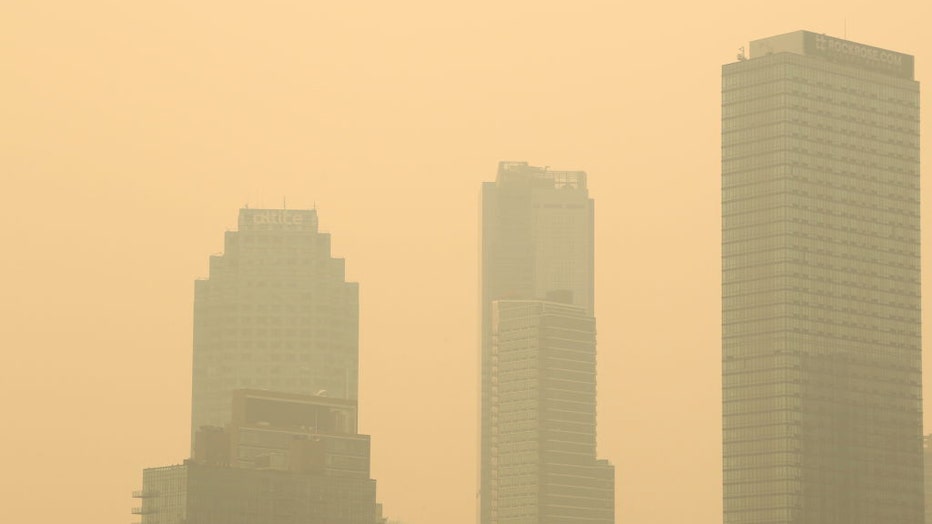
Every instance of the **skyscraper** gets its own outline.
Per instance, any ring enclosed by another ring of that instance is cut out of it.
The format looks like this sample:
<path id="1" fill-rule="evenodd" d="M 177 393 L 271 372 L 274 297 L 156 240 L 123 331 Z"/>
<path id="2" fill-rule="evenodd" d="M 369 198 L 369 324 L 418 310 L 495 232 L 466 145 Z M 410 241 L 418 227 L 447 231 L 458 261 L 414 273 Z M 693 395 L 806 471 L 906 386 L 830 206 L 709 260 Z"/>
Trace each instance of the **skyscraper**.
<path id="1" fill-rule="evenodd" d="M 315 210 L 279 210 L 241 209 L 238 230 L 226 233 L 224 254 L 210 257 L 210 278 L 195 283 L 192 425 L 192 458 L 179 465 L 144 470 L 143 489 L 134 494 L 142 503 L 132 511 L 142 516 L 142 524 L 287 523 L 352 524 L 385 524 L 375 497 L 376 481 L 370 478 L 369 436 L 357 434 L 358 320 L 358 285 L 345 282 L 343 260 L 330 257 L 330 236 L 319 232 Z"/>
<path id="2" fill-rule="evenodd" d="M 239 230 L 226 232 L 223 254 L 210 257 L 209 278 L 195 282 L 192 421 L 192 437 L 201 426 L 224 426 L 229 422 L 233 390 L 248 388 L 268 389 L 281 392 L 311 394 L 323 393 L 330 397 L 356 399 L 358 374 L 358 285 L 344 281 L 344 260 L 331 257 L 329 234 L 319 232 L 316 210 L 278 210 L 245 208 L 239 211 Z"/>
<path id="3" fill-rule="evenodd" d="M 923 442 L 924 475 L 925 491 L 924 499 L 925 505 L 925 524 L 932 524 L 932 435 L 925 435 Z"/>
<path id="4" fill-rule="evenodd" d="M 596 340 L 595 319 L 580 307 L 547 300 L 500 300 L 492 303 L 491 428 L 489 503 L 491 523 L 576 524 L 582 522 L 594 524 L 614 523 L 614 468 L 606 461 L 596 459 Z"/>
<path id="5" fill-rule="evenodd" d="M 914 80 L 912 56 L 813 33 L 799 31 L 751 42 L 749 55 L 723 67 L 722 90 L 723 436 L 725 524 L 768 523 L 920 524 L 923 520 L 923 496 L 920 339 L 919 84 Z"/>
<path id="6" fill-rule="evenodd" d="M 480 437 L 478 511 L 481 524 L 497 522 L 492 510 L 493 447 L 497 439 L 492 428 L 509 422 L 496 413 L 493 402 L 495 391 L 493 379 L 493 302 L 500 300 L 544 300 L 557 294 L 562 302 L 579 307 L 583 315 L 593 316 L 594 294 L 593 229 L 594 205 L 588 194 L 585 172 L 575 171 L 552 171 L 545 167 L 531 166 L 524 162 L 500 162 L 496 181 L 483 183 L 481 195 L 480 357 L 481 361 Z"/>

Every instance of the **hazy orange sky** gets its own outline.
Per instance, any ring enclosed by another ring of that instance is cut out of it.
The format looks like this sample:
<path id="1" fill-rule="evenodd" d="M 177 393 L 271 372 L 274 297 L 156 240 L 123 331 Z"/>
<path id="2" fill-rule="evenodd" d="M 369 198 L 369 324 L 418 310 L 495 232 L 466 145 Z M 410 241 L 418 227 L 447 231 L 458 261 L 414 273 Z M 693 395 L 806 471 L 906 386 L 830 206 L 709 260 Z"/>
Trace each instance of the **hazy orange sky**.
<path id="1" fill-rule="evenodd" d="M 345 257 L 348 279 L 360 282 L 360 428 L 372 436 L 372 470 L 387 515 L 410 524 L 473 524 L 476 482 L 478 193 L 481 180 L 493 180 L 499 159 L 587 171 L 596 209 L 596 313 L 599 331 L 599 454 L 616 464 L 617 522 L 626 524 L 721 523 L 720 398 L 720 68 L 752 39 L 805 28 L 917 55 L 917 79 L 925 81 L 932 52 L 927 1 L 647 2 L 357 2 L 166 0 L 158 2 L 34 0 L 0 4 L 0 183 L 4 196 L 0 211 L 0 405 L 4 414 L 0 451 L 1 521 L 126 524 L 143 468 L 178 463 L 187 455 L 189 437 L 193 279 L 207 276 L 208 255 L 222 251 L 223 231 L 235 227 L 239 207 L 318 207 L 322 229 L 332 233 L 334 256 Z M 925 274 L 930 275 L 932 240 L 926 213 Z"/>

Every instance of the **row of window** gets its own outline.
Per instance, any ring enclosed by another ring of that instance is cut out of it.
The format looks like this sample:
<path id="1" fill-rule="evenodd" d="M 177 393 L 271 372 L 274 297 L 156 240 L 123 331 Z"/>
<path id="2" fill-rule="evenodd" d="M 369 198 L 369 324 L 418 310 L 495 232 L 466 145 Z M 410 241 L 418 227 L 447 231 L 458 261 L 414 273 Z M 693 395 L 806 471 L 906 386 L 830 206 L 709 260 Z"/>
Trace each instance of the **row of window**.
<path id="1" fill-rule="evenodd" d="M 884 260 L 894 261 L 911 268 L 919 254 L 919 228 L 899 227 L 889 222 L 896 217 L 889 214 L 883 217 L 860 217 L 848 215 L 830 215 L 823 209 L 813 209 L 797 208 L 781 213 L 779 208 L 761 206 L 756 210 L 745 211 L 746 215 L 724 217 L 723 229 L 722 256 L 729 256 L 755 249 L 784 249 L 788 251 L 811 252 L 829 254 L 836 253 L 840 256 L 860 250 L 887 252 L 899 255 L 894 257 L 884 256 Z M 861 255 L 870 257 L 869 252 Z M 875 211 L 876 216 L 883 212 Z"/>
<path id="2" fill-rule="evenodd" d="M 804 318 L 784 317 L 742 322 L 724 322 L 723 327 L 723 336 L 736 337 L 779 331 L 795 331 L 805 334 L 822 335 L 836 339 L 842 344 L 853 340 L 877 345 L 877 353 L 892 353 L 899 349 L 915 348 L 918 340 L 918 326 L 910 325 L 908 329 L 895 330 L 884 326 L 867 326 L 853 322 L 845 324 L 825 318 Z"/>
<path id="3" fill-rule="evenodd" d="M 906 104 L 918 106 L 919 101 L 918 82 L 880 73 L 873 73 L 860 68 L 856 69 L 823 61 L 813 62 L 811 58 L 802 55 L 782 53 L 744 62 L 726 65 L 723 71 L 723 92 L 752 85 L 769 83 L 778 80 L 790 80 L 799 84 L 823 88 L 830 88 L 854 94 L 861 97 L 883 100 L 899 100 Z"/>
<path id="4" fill-rule="evenodd" d="M 880 304 L 871 304 L 860 301 L 852 301 L 838 297 L 807 294 L 797 294 L 797 296 L 782 300 L 774 304 L 760 304 L 762 296 L 756 295 L 741 295 L 725 299 L 723 305 L 723 320 L 728 323 L 768 320 L 775 317 L 799 318 L 808 319 L 814 322 L 826 322 L 844 325 L 870 326 L 879 330 L 907 330 L 913 328 L 915 336 L 919 336 L 919 327 L 920 317 L 918 308 L 908 309 Z"/>
<path id="5" fill-rule="evenodd" d="M 805 102 L 788 97 L 784 105 L 759 104 L 751 102 L 723 106 L 723 115 L 721 123 L 722 133 L 747 130 L 777 122 L 791 122 L 809 128 L 829 128 L 835 136 L 852 136 L 877 137 L 881 142 L 913 144 L 919 135 L 919 122 L 915 115 L 911 115 L 865 111 L 822 103 Z"/>
<path id="6" fill-rule="evenodd" d="M 722 145 L 730 150 L 744 150 L 754 143 L 765 140 L 782 140 L 791 138 L 809 141 L 813 146 L 817 144 L 835 147 L 833 156 L 844 156 L 844 149 L 866 151 L 885 156 L 903 158 L 918 159 L 919 151 L 919 136 L 905 136 L 885 132 L 880 134 L 860 132 L 840 132 L 841 130 L 824 126 L 818 126 L 803 120 L 796 121 L 782 120 L 768 125 L 760 125 L 747 128 L 724 129 L 722 135 Z"/>
<path id="7" fill-rule="evenodd" d="M 817 279 L 839 279 L 839 272 L 848 272 L 847 278 L 861 278 L 867 281 L 885 279 L 895 280 L 900 284 L 912 284 L 919 285 L 919 274 L 915 268 L 897 268 L 885 260 L 852 264 L 841 264 L 841 259 L 826 260 L 822 259 L 814 259 L 808 256 L 804 258 L 796 252 L 788 252 L 785 259 L 765 259 L 753 262 L 749 261 L 740 262 L 729 257 L 723 261 L 723 284 L 727 284 L 754 279 L 786 275 Z"/>
<path id="8" fill-rule="evenodd" d="M 786 149 L 778 150 L 762 150 L 757 154 L 722 160 L 722 179 L 723 187 L 729 187 L 737 183 L 744 183 L 748 182 L 740 175 L 763 168 L 767 168 L 777 165 L 787 165 L 811 168 L 815 172 L 822 172 L 839 171 L 843 172 L 870 171 L 892 177 L 898 174 L 913 179 L 919 175 L 919 163 L 890 158 L 886 158 L 883 164 L 878 163 L 875 156 L 870 156 L 867 162 L 855 162 L 848 158 L 830 160 L 814 155 L 803 154 L 797 151 L 790 151 Z M 738 180 L 731 179 L 730 175 L 739 175 Z"/>
<path id="9" fill-rule="evenodd" d="M 726 505 L 730 499 L 736 501 L 741 500 L 740 497 L 755 495 L 768 495 L 771 497 L 754 497 L 760 506 L 764 506 L 779 505 L 765 503 L 764 500 L 771 498 L 779 499 L 778 494 L 798 493 L 800 486 L 799 478 L 794 477 L 790 478 L 782 478 L 775 480 L 749 481 L 743 482 L 728 482 L 723 484 L 724 496 Z"/>
<path id="10" fill-rule="evenodd" d="M 787 160 L 803 166 L 839 165 L 841 163 L 880 169 L 891 172 L 908 174 L 917 170 L 919 163 L 918 149 L 913 150 L 896 146 L 884 145 L 883 149 L 868 147 L 861 148 L 848 144 L 834 144 L 826 141 L 820 142 L 809 140 L 803 137 L 790 135 L 746 142 L 723 148 L 721 157 L 723 165 L 764 154 L 783 151 L 788 155 Z M 823 178 L 828 171 L 818 168 L 813 171 Z"/>
<path id="11" fill-rule="evenodd" d="M 799 477 L 800 468 L 783 463 L 765 466 L 736 468 L 724 468 L 723 481 L 725 485 L 737 483 L 786 480 L 795 480 Z"/>
<path id="12" fill-rule="evenodd" d="M 792 468 L 800 463 L 800 455 L 798 451 L 798 442 L 791 442 L 785 439 L 765 440 L 743 444 L 734 444 L 724 449 L 723 464 L 723 470 L 730 471 L 738 469 L 784 467 Z M 743 448 L 739 452 L 739 445 Z"/>
<path id="13" fill-rule="evenodd" d="M 832 253 L 807 251 L 797 244 L 796 249 L 777 246 L 768 250 L 750 252 L 731 246 L 733 253 L 723 256 L 721 268 L 725 271 L 735 269 L 782 263 L 796 264 L 800 267 L 790 270 L 808 274 L 808 267 L 821 268 L 858 274 L 883 274 L 884 278 L 892 278 L 904 281 L 919 281 L 919 260 L 918 255 L 875 250 L 869 247 L 843 246 Z"/>
<path id="14" fill-rule="evenodd" d="M 854 281 L 822 281 L 788 277 L 779 277 L 758 279 L 723 285 L 722 296 L 728 309 L 728 299 L 737 299 L 751 295 L 755 296 L 759 304 L 772 303 L 795 303 L 816 301 L 820 297 L 833 297 L 847 302 L 884 305 L 900 309 L 902 315 L 912 318 L 919 313 L 920 303 L 917 285 L 909 290 L 898 287 L 883 291 L 877 286 L 866 285 L 862 282 Z"/>
<path id="15" fill-rule="evenodd" d="M 726 414 L 723 418 L 723 429 L 728 430 L 762 426 L 770 426 L 778 424 L 793 425 L 798 426 L 801 419 L 801 414 L 796 410 L 791 410 L 776 410 L 752 412 L 746 412 L 739 414 Z M 728 379 L 729 385 L 733 386 L 735 382 L 740 382 L 743 376 L 737 375 Z M 746 383 L 754 383 L 750 381 Z"/>
<path id="16" fill-rule="evenodd" d="M 326 298 L 325 302 L 310 308 L 302 304 L 277 302 L 273 303 L 234 302 L 216 303 L 212 304 L 208 313 L 214 316 L 234 316 L 238 313 L 242 315 L 264 315 L 269 314 L 275 316 L 286 314 L 292 315 L 302 313 L 311 313 L 316 310 L 317 316 L 342 308 L 334 307 L 330 304 L 338 298 L 346 295 L 342 282 L 334 293 L 318 293 L 322 298 Z"/>
<path id="17" fill-rule="evenodd" d="M 328 325 L 315 330 L 309 329 L 275 328 L 242 328 L 238 329 L 232 328 L 223 329 L 219 328 L 198 329 L 199 340 L 205 341 L 210 339 L 223 341 L 224 348 L 228 340 L 251 339 L 295 339 L 312 340 L 316 338 L 322 340 L 355 338 L 356 328 L 354 324 L 349 323 L 344 325 Z M 315 326 L 321 323 L 314 323 Z"/>
<path id="18" fill-rule="evenodd" d="M 774 104 L 768 99 L 773 98 L 786 105 L 806 105 L 814 107 L 827 108 L 838 111 L 846 109 L 869 113 L 897 115 L 905 119 L 917 120 L 919 106 L 901 98 L 893 98 L 881 99 L 861 96 L 850 91 L 815 87 L 797 82 L 785 80 L 778 80 L 766 85 L 758 84 L 742 89 L 729 90 L 722 93 L 722 109 L 732 106 L 766 106 Z"/>

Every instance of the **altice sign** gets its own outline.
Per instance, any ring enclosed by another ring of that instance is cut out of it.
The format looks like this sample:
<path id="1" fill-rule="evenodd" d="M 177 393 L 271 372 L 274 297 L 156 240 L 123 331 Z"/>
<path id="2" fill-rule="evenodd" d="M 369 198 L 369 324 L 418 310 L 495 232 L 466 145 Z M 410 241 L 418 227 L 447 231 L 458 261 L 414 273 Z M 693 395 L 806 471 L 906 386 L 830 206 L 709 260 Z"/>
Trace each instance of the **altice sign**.
<path id="1" fill-rule="evenodd" d="M 316 213 L 312 210 L 255 209 L 241 209 L 239 217 L 239 229 L 258 229 L 301 230 L 314 229 L 316 221 Z"/>

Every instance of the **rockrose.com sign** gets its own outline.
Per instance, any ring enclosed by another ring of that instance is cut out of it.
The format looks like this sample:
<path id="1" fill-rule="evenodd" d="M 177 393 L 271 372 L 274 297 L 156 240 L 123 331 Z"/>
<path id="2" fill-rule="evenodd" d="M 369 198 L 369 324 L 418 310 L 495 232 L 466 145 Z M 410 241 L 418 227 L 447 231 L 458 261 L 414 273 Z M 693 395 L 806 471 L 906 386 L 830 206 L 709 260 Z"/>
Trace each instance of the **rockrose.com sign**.
<path id="1" fill-rule="evenodd" d="M 913 56 L 882 49 L 824 35 L 806 32 L 805 44 L 806 54 L 821 56 L 829 60 L 871 69 L 904 78 L 912 79 L 914 75 L 914 60 Z"/>

